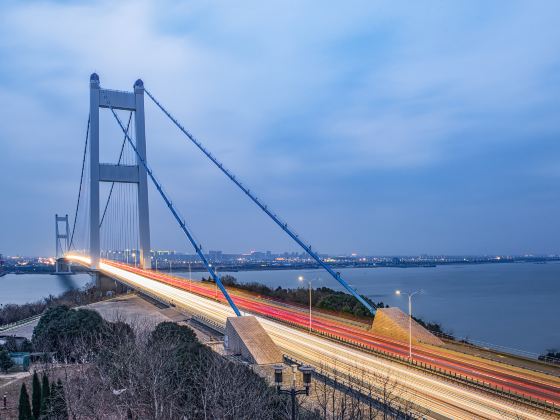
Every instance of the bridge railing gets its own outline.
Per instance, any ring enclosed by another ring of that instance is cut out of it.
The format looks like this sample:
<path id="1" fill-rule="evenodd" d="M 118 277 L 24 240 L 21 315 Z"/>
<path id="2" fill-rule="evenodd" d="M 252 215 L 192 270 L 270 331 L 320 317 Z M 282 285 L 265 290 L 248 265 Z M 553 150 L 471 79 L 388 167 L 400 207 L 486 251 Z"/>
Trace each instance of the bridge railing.
<path id="1" fill-rule="evenodd" d="M 366 404 L 370 404 L 386 414 L 390 414 L 393 418 L 404 419 L 423 418 L 425 410 L 413 404 L 408 403 L 402 398 L 391 396 L 391 401 L 383 401 L 382 395 L 388 391 L 379 386 L 367 381 L 362 377 L 358 378 L 349 374 L 346 375 L 339 371 L 330 371 L 320 366 L 315 366 L 315 370 L 313 376 L 334 388 L 350 395 L 355 398 L 361 403 Z M 300 366 L 309 364 L 284 353 L 284 360 L 289 364 L 295 364 Z"/>
<path id="2" fill-rule="evenodd" d="M 38 314 L 27 318 L 10 323 L 6 324 L 0 325 L 0 332 L 4 332 L 19 326 L 25 325 L 38 319 L 42 316 L 42 314 Z"/>

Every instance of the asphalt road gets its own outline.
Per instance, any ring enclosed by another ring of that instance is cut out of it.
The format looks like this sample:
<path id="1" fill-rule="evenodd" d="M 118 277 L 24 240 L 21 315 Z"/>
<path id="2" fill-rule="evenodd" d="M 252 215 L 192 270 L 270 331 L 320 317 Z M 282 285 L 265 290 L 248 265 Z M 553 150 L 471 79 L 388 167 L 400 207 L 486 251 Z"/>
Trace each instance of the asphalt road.
<path id="1" fill-rule="evenodd" d="M 283 352 L 297 359 L 325 369 L 335 370 L 342 375 L 348 375 L 366 380 L 380 388 L 390 382 L 393 393 L 401 398 L 449 418 L 460 419 L 484 418 L 495 419 L 544 419 L 546 415 L 522 404 L 514 404 L 495 395 L 456 383 L 377 356 L 325 338 L 310 334 L 301 328 L 289 326 L 268 317 L 277 317 L 298 324 L 305 328 L 308 324 L 307 314 L 300 309 L 278 306 L 243 296 L 234 296 L 237 305 L 243 310 L 256 314 L 260 322 Z M 235 314 L 229 307 L 216 300 L 212 288 L 160 274 L 113 263 L 101 262 L 101 271 L 130 285 L 188 310 L 202 314 L 216 323 L 225 324 L 226 318 Z M 557 378 L 474 358 L 463 358 L 432 348 L 417 346 L 414 350 L 414 357 L 446 369 L 456 369 L 466 375 L 477 376 L 525 394 L 560 404 L 560 387 Z M 400 343 L 374 336 L 354 326 L 332 320 L 317 318 L 314 328 L 324 328 L 329 332 L 360 341 L 372 346 L 381 346 L 387 351 L 407 353 L 408 347 Z M 89 262 L 87 258 L 75 256 L 73 260 L 85 264 Z M 262 313 L 266 318 L 257 315 Z"/>

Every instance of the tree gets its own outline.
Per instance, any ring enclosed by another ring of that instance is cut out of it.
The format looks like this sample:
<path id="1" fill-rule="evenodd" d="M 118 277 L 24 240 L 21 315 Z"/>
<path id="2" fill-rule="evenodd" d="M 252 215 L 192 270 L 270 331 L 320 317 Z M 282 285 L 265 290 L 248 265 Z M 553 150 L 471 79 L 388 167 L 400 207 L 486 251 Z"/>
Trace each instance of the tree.
<path id="1" fill-rule="evenodd" d="M 158 324 L 152 333 L 150 342 L 152 343 L 157 342 L 176 341 L 184 345 L 199 345 L 199 342 L 194 331 L 190 327 L 182 326 L 172 322 L 163 322 Z"/>
<path id="2" fill-rule="evenodd" d="M 47 310 L 40 320 L 34 330 L 32 340 L 34 347 L 42 351 L 51 351 L 56 352 L 59 358 L 69 360 L 74 360 L 80 356 L 75 353 L 75 344 L 77 340 L 84 340 L 90 344 L 90 350 L 96 350 L 93 346 L 94 338 L 97 338 L 104 329 L 106 324 L 102 317 L 96 312 L 92 310 L 82 309 L 71 309 L 66 306 L 58 306 Z"/>
<path id="3" fill-rule="evenodd" d="M 221 279 L 222 283 L 226 286 L 236 286 L 237 282 L 237 279 L 234 277 L 230 275 L 225 275 L 221 277 Z"/>
<path id="4" fill-rule="evenodd" d="M 53 382 L 51 388 L 51 398 L 50 396 L 51 404 L 50 416 L 54 417 L 55 419 L 59 419 L 64 420 L 68 419 L 68 411 L 66 403 L 64 391 L 62 383 L 60 379 L 56 382 L 57 383 Z"/>
<path id="5" fill-rule="evenodd" d="M 36 371 L 34 371 L 32 383 L 32 411 L 34 418 L 38 418 L 40 413 L 41 401 L 41 384 L 38 376 Z"/>
<path id="6" fill-rule="evenodd" d="M 50 406 L 50 388 L 49 381 L 47 375 L 43 372 L 42 380 L 41 403 L 40 410 L 40 414 L 44 415 L 49 412 Z"/>
<path id="7" fill-rule="evenodd" d="M 344 312 L 357 317 L 364 318 L 371 322 L 373 316 L 368 309 L 353 296 L 342 291 L 338 291 L 325 287 L 314 288 L 312 296 L 312 306 L 328 310 L 339 312 Z M 305 305 L 309 304 L 307 288 L 285 289 L 279 286 L 274 290 L 264 285 L 257 283 L 237 283 L 237 279 L 229 274 L 222 277 L 222 282 L 229 287 L 248 291 L 255 294 L 272 298 L 278 300 Z M 380 308 L 389 307 L 382 302 L 374 302 L 366 296 L 360 296 L 370 304 Z M 213 282 L 212 278 L 206 279 L 203 278 L 203 281 Z"/>
<path id="8" fill-rule="evenodd" d="M 0 370 L 5 373 L 14 365 L 14 363 L 11 358 L 8 351 L 6 349 L 2 349 L 1 351 L 0 349 Z"/>
<path id="9" fill-rule="evenodd" d="M 78 365 L 85 373 L 78 375 L 70 375 L 68 381 L 64 383 L 67 397 L 68 412 L 77 418 L 147 418 L 157 420 L 186 418 L 255 419 L 263 420 L 285 418 L 286 398 L 276 394 L 275 389 L 268 387 L 265 381 L 245 366 L 231 363 L 200 343 L 191 328 L 171 323 L 161 323 L 153 330 L 147 325 L 134 328 L 135 335 L 114 337 L 115 343 L 108 345 L 104 344 L 102 350 L 92 359 L 92 363 Z"/>
<path id="10" fill-rule="evenodd" d="M 20 391 L 19 404 L 18 408 L 19 414 L 19 420 L 33 420 L 33 417 L 29 400 L 29 398 L 25 383 L 22 383 Z"/>

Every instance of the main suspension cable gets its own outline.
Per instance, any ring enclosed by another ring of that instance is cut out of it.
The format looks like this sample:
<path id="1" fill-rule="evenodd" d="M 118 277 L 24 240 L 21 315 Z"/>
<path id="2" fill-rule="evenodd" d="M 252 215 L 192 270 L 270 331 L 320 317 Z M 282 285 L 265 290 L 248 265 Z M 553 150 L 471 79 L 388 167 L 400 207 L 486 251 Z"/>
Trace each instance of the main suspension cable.
<path id="1" fill-rule="evenodd" d="M 80 202 L 82 187 L 84 172 L 86 158 L 88 141 L 89 135 L 90 120 L 90 116 L 88 115 L 87 127 L 85 141 L 83 156 L 81 172 L 79 189 L 76 207 L 75 212 L 71 237 L 69 247 L 69 251 L 73 247 L 74 233 L 75 233 L 76 223 L 78 212 Z"/>
<path id="2" fill-rule="evenodd" d="M 143 89 L 156 105 L 191 141 L 236 185 L 288 235 L 309 255 L 374 315 L 376 311 L 375 305 L 369 303 L 361 296 L 343 279 L 339 273 L 334 271 L 329 265 L 322 260 L 316 252 L 312 250 L 311 246 L 305 243 L 300 239 L 298 234 L 288 227 L 287 223 L 281 220 L 276 214 L 269 210 L 268 206 L 251 193 L 249 189 L 247 188 L 220 162 L 187 130 L 161 105 L 147 89 Z"/>

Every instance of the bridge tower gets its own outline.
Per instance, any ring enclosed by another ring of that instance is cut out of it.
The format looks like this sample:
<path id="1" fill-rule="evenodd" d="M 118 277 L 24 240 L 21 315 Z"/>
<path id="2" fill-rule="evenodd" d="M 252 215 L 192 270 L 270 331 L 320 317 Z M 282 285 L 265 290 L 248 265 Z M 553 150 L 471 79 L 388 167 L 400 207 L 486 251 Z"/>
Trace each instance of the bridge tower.
<path id="1" fill-rule="evenodd" d="M 146 162 L 145 118 L 144 113 L 144 86 L 142 80 L 138 79 L 135 83 L 132 92 L 126 92 L 101 88 L 99 77 L 95 72 L 90 76 L 90 130 L 89 134 L 90 170 L 90 246 L 91 268 L 96 270 L 99 266 L 100 252 L 100 211 L 99 194 L 101 182 L 133 183 L 137 185 L 138 216 L 139 226 L 140 267 L 147 269 L 151 269 L 150 238 L 147 176 L 146 169 L 141 163 L 140 158 Z M 99 108 L 109 108 L 132 111 L 134 112 L 135 129 L 135 141 L 138 154 L 135 165 L 120 165 L 99 163 Z"/>
<path id="2" fill-rule="evenodd" d="M 56 238 L 55 269 L 56 274 L 66 274 L 71 273 L 71 267 L 69 262 L 64 261 L 63 257 L 65 252 L 69 251 L 69 230 L 68 215 L 62 216 L 55 214 L 55 232 Z M 63 223 L 63 227 L 61 231 L 59 223 Z M 62 238 L 63 242 L 60 242 Z"/>

